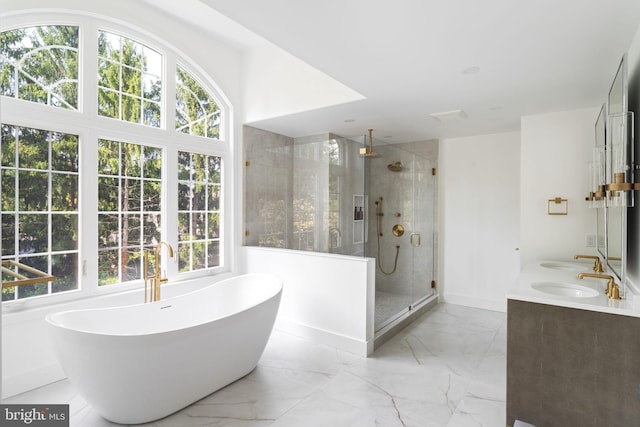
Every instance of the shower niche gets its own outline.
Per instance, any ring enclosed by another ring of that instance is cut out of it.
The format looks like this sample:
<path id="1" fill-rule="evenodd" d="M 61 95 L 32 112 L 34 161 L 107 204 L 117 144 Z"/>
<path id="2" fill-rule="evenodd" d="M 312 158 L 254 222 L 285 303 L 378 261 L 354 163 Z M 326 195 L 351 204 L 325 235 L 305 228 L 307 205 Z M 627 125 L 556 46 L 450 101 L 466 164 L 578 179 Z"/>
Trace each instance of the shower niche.
<path id="1" fill-rule="evenodd" d="M 365 195 L 353 195 L 353 244 L 357 245 L 365 243 L 367 238 L 368 208 L 367 210 L 368 197 Z"/>

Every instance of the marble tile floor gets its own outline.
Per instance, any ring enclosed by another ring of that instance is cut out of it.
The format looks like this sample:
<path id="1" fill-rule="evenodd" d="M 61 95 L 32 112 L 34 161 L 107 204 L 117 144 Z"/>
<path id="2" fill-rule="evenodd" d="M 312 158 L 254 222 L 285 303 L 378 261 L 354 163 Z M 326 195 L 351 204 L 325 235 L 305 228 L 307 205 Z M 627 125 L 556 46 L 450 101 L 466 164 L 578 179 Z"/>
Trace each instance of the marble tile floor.
<path id="1" fill-rule="evenodd" d="M 506 407 L 506 314 L 448 304 L 440 304 L 403 330 L 377 350 L 372 357 L 365 358 L 307 341 L 275 330 L 259 364 L 252 373 L 219 391 L 168 417 L 146 425 L 157 427 L 210 426 L 241 427 L 359 427 L 372 426 L 395 427 L 409 426 L 424 427 L 505 427 Z M 69 403 L 71 415 L 70 425 L 76 427 L 101 427 L 115 425 L 99 417 L 74 391 L 68 381 L 62 381 L 9 399 L 3 403 Z"/>

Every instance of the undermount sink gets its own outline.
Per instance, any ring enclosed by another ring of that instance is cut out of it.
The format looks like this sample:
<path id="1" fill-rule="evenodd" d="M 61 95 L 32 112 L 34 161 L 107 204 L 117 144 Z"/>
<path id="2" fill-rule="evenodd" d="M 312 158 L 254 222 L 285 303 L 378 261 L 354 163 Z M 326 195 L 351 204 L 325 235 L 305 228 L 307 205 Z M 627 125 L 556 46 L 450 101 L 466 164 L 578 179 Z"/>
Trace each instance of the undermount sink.
<path id="1" fill-rule="evenodd" d="M 598 296 L 599 292 L 591 288 L 577 284 L 554 282 L 536 282 L 531 284 L 532 288 L 539 291 L 558 296 L 581 298 L 588 298 Z"/>
<path id="2" fill-rule="evenodd" d="M 558 270 L 577 271 L 577 272 L 586 271 L 590 269 L 589 265 L 581 263 L 577 263 L 557 261 L 548 261 L 544 262 L 540 262 L 540 266 L 544 268 L 554 269 Z"/>

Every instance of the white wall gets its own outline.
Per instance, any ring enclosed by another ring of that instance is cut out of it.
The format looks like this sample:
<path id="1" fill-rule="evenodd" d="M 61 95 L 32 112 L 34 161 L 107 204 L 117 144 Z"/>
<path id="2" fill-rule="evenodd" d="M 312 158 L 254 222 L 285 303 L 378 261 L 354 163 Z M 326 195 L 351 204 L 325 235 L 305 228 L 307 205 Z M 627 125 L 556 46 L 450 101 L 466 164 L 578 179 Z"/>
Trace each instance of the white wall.
<path id="1" fill-rule="evenodd" d="M 460 138 L 443 139 L 440 145 L 439 178 L 441 233 L 440 281 L 441 285 L 440 294 L 444 301 L 459 304 L 502 311 L 506 310 L 505 295 L 519 271 L 519 203 L 520 136 L 517 132 Z"/>
<path id="2" fill-rule="evenodd" d="M 360 355 L 365 356 L 373 352 L 374 325 L 375 271 L 375 259 L 368 258 L 260 247 L 244 247 L 243 252 L 246 265 L 246 273 L 271 273 L 283 280 L 284 285 L 281 303 L 276 323 L 276 328 L 324 344 Z"/>
<path id="3" fill-rule="evenodd" d="M 523 117 L 521 123 L 521 177 L 520 186 L 521 260 L 523 265 L 537 259 L 571 259 L 575 254 L 583 253 L 596 255 L 595 248 L 586 247 L 586 238 L 588 234 L 595 234 L 596 228 L 595 210 L 588 208 L 585 198 L 589 191 L 588 178 L 588 164 L 592 159 L 592 152 L 595 142 L 595 133 L 594 126 L 599 110 L 599 106 L 593 108 Z M 551 216 L 547 214 L 547 200 L 556 197 L 568 198 L 569 212 L 568 216 Z"/>
<path id="4" fill-rule="evenodd" d="M 339 82 L 279 48 L 267 43 L 247 51 L 244 57 L 243 72 L 244 103 L 247 107 L 243 119 L 244 124 L 261 120 L 325 107 L 348 102 L 364 99 L 363 96 Z"/>

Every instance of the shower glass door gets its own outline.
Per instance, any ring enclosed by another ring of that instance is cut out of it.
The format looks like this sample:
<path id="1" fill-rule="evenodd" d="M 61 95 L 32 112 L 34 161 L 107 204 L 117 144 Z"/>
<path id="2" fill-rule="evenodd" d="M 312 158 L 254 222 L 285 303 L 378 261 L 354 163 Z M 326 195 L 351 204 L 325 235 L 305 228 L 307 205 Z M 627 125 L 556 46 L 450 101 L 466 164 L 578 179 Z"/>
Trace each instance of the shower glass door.
<path id="1" fill-rule="evenodd" d="M 386 145 L 380 144 L 376 148 L 381 158 L 369 160 L 367 174 L 370 211 L 370 232 L 367 246 L 368 256 L 376 257 L 376 303 L 375 330 L 380 331 L 406 315 L 419 304 L 433 295 L 432 281 L 435 277 L 435 234 L 436 192 L 434 171 L 435 161 L 430 159 L 428 155 L 416 154 L 411 148 L 401 145 Z M 393 232 L 399 229 L 403 231 L 400 236 Z M 431 153 L 431 157 L 437 157 Z"/>
<path id="2" fill-rule="evenodd" d="M 435 267 L 436 263 L 435 251 L 436 185 L 436 174 L 435 163 L 428 159 L 414 154 L 412 178 L 413 182 L 412 210 L 411 227 L 409 241 L 411 248 L 412 267 L 411 288 L 412 296 L 410 310 L 434 294 Z"/>

